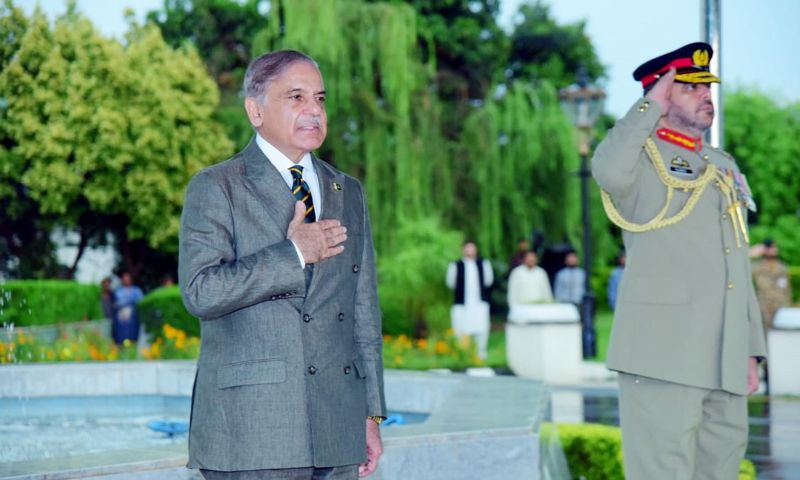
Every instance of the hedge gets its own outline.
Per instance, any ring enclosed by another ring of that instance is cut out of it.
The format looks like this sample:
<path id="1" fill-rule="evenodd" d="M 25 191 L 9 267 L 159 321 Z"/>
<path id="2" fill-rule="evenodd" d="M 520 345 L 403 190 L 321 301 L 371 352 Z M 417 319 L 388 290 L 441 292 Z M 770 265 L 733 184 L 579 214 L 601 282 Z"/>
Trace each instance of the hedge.
<path id="1" fill-rule="evenodd" d="M 15 280 L 0 284 L 0 324 L 12 324 L 16 326 L 48 325 L 103 318 L 100 297 L 100 285 L 83 284 L 66 280 Z"/>
<path id="2" fill-rule="evenodd" d="M 562 447 L 573 479 L 577 480 L 583 478 L 590 480 L 624 480 L 623 465 L 623 457 L 621 443 L 621 432 L 619 427 L 588 423 L 586 424 L 557 424 L 557 429 Z M 750 460 L 743 459 L 740 465 L 738 480 L 756 480 L 756 469 Z"/>
<path id="3" fill-rule="evenodd" d="M 789 266 L 788 269 L 790 283 L 792 287 L 793 299 L 793 303 L 796 305 L 800 305 L 800 266 Z"/>
<path id="4" fill-rule="evenodd" d="M 146 295 L 137 306 L 139 318 L 146 330 L 153 338 L 163 336 L 162 326 L 166 323 L 185 332 L 190 336 L 200 337 L 200 324 L 198 319 L 190 314 L 184 306 L 181 296 L 179 287 L 177 286 L 164 287 L 154 290 Z"/>

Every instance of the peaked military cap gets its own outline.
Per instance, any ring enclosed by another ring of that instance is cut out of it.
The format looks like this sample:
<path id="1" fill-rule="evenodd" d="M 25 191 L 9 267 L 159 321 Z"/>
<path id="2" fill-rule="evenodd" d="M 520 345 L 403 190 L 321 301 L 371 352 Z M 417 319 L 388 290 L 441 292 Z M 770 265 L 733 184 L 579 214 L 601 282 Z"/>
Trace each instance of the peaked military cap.
<path id="1" fill-rule="evenodd" d="M 720 79 L 709 71 L 709 63 L 713 55 L 713 49 L 709 44 L 701 42 L 694 42 L 650 60 L 642 64 L 633 72 L 633 76 L 636 81 L 641 81 L 643 88 L 646 88 L 655 82 L 673 66 L 676 70 L 675 81 L 685 83 L 719 83 Z"/>

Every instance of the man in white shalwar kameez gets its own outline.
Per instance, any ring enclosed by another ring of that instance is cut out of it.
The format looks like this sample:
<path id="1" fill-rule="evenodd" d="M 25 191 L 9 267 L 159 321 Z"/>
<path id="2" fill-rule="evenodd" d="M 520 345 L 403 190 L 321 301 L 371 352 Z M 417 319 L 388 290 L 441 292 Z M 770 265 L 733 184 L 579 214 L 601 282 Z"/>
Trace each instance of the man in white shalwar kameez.
<path id="1" fill-rule="evenodd" d="M 543 303 L 549 303 L 553 302 L 553 297 L 547 273 L 543 269 L 537 265 L 538 261 L 538 257 L 534 251 L 527 251 L 524 257 L 523 264 L 513 269 L 509 277 L 508 288 L 508 300 L 509 306 Z"/>
<path id="2" fill-rule="evenodd" d="M 476 346 L 477 355 L 482 359 L 486 359 L 490 325 L 489 290 L 494 280 L 493 272 L 490 262 L 479 257 L 476 244 L 471 241 L 465 241 L 462 251 L 463 255 L 461 260 L 449 264 L 446 281 L 448 287 L 454 290 L 455 297 L 451 312 L 451 320 L 454 333 L 459 336 L 471 336 Z"/>

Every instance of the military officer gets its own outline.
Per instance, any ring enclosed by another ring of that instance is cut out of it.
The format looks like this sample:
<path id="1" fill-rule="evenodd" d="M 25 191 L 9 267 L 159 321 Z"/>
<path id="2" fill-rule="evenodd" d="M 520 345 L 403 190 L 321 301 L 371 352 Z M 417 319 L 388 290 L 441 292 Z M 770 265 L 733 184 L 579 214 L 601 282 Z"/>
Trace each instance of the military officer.
<path id="1" fill-rule="evenodd" d="M 758 388 L 757 362 L 766 355 L 761 317 L 752 282 L 748 250 L 746 209 L 755 207 L 745 179 L 731 156 L 702 142 L 702 135 L 712 124 L 715 109 L 710 96 L 710 85 L 720 81 L 708 68 L 713 52 L 710 44 L 692 43 L 642 64 L 632 76 L 643 85 L 644 94 L 599 145 L 592 161 L 592 173 L 602 190 L 603 202 L 610 219 L 622 228 L 627 258 L 626 272 L 621 281 L 609 348 L 608 367 L 619 372 L 620 408 L 626 478 L 631 480 L 688 479 L 735 479 L 747 442 L 747 395 Z"/>
<path id="2" fill-rule="evenodd" d="M 761 260 L 754 264 L 753 273 L 758 296 L 760 302 L 765 334 L 772 326 L 774 316 L 778 309 L 791 305 L 791 287 L 788 275 L 788 269 L 778 256 L 778 246 L 773 240 L 768 239 L 763 242 L 763 254 Z"/>

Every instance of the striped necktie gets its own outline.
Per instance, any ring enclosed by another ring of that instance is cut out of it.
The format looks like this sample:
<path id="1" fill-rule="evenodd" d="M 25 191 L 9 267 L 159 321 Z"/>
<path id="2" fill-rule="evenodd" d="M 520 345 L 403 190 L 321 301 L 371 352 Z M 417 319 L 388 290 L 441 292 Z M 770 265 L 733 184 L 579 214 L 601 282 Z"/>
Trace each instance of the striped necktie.
<path id="1" fill-rule="evenodd" d="M 305 218 L 305 223 L 313 223 L 316 219 L 316 215 L 314 209 L 313 201 L 308 183 L 303 178 L 302 174 L 304 166 L 296 165 L 288 169 L 293 177 L 292 192 L 296 199 L 304 203 L 306 207 Z"/>

